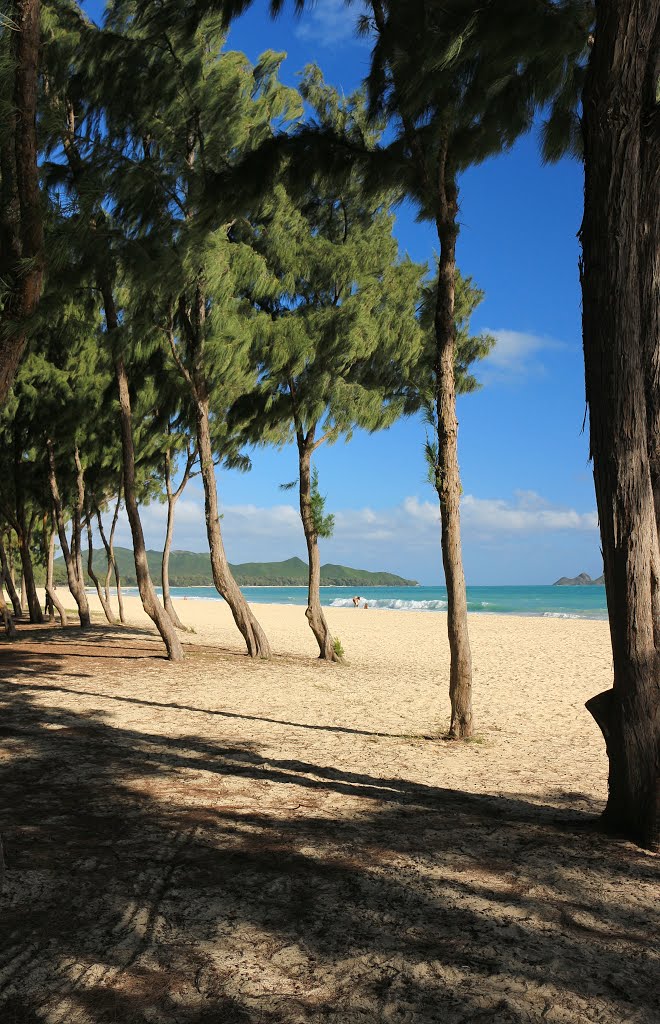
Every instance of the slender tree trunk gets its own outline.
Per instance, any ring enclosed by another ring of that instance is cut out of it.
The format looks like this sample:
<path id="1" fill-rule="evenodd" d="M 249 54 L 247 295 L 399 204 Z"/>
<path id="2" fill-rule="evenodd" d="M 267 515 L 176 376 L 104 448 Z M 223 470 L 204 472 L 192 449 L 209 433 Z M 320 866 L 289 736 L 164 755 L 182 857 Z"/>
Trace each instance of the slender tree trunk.
<path id="1" fill-rule="evenodd" d="M 78 608 L 80 629 L 90 628 L 91 620 L 80 557 L 80 511 L 75 509 L 72 518 L 72 538 L 70 546 L 67 537 L 61 500 L 57 480 L 54 447 L 51 440 L 47 440 L 48 466 L 49 482 L 60 546 L 65 563 L 69 588 Z"/>
<path id="2" fill-rule="evenodd" d="M 52 608 L 57 610 L 62 628 L 68 626 L 68 618 L 65 608 L 59 600 L 54 584 L 54 563 L 55 541 L 55 533 L 54 529 L 48 529 L 46 519 L 44 521 L 44 546 L 47 552 L 46 586 L 45 587 L 46 593 Z"/>
<path id="3" fill-rule="evenodd" d="M 94 570 L 93 561 L 93 540 L 91 520 L 91 509 L 86 516 L 86 526 L 88 542 L 88 555 L 87 572 L 95 587 L 106 618 L 109 624 L 115 625 L 117 621 L 110 604 L 105 595 L 101 586 L 99 579 Z"/>
<path id="4" fill-rule="evenodd" d="M 229 605 L 235 622 L 245 640 L 250 657 L 270 658 L 271 653 L 268 641 L 232 574 L 227 560 L 220 528 L 217 492 L 209 425 L 209 413 L 208 400 L 197 392 L 196 404 L 197 437 L 201 471 L 205 495 L 205 514 L 208 540 L 210 549 L 213 579 L 216 588 Z"/>
<path id="5" fill-rule="evenodd" d="M 0 561 L 7 591 L 13 608 L 15 618 L 20 618 L 22 615 L 21 601 L 16 589 L 14 578 L 13 567 L 9 563 L 6 550 L 1 535 L 0 537 Z"/>
<path id="6" fill-rule="evenodd" d="M 96 513 L 99 532 L 106 552 L 107 562 L 107 569 L 104 586 L 106 600 L 110 603 L 110 580 L 114 571 L 119 612 L 120 623 L 125 624 L 125 619 L 120 575 L 117 562 L 114 553 L 114 539 L 122 497 L 122 489 L 120 485 L 110 530 L 109 537 L 106 538 L 100 507 L 96 506 Z"/>
<path id="7" fill-rule="evenodd" d="M 462 557 L 460 525 L 460 508 L 461 486 L 458 456 L 458 424 L 456 412 L 455 367 L 456 332 L 454 311 L 456 266 L 455 255 L 457 235 L 458 193 L 455 178 L 447 171 L 446 150 L 441 160 L 439 215 L 436 222 L 440 248 L 439 270 L 435 322 L 436 350 L 435 372 L 438 443 L 438 458 L 435 483 L 440 503 L 442 557 L 448 596 L 448 632 L 451 660 L 450 668 L 451 738 L 464 739 L 471 737 L 474 731 L 472 704 L 472 664 L 468 625 L 466 588 Z"/>
<path id="8" fill-rule="evenodd" d="M 33 524 L 28 523 L 23 509 L 17 509 L 17 515 L 19 527 L 18 536 L 19 549 L 22 571 L 22 593 L 25 597 L 29 611 L 30 622 L 34 624 L 43 624 L 43 616 L 35 584 L 32 557 L 30 547 Z"/>
<path id="9" fill-rule="evenodd" d="M 585 155 L 585 207 L 582 235 L 583 333 L 587 398 L 590 414 L 590 442 L 600 526 L 614 666 L 614 686 L 586 703 L 604 734 L 609 760 L 609 793 L 605 816 L 606 825 L 655 850 L 660 845 L 660 663 L 654 618 L 660 557 L 648 444 L 648 427 L 645 379 L 649 361 L 644 284 L 649 267 L 640 265 L 640 254 L 647 262 L 660 239 L 644 238 L 640 221 L 643 93 L 653 41 L 660 16 L 658 5 L 642 0 L 597 0 L 597 28 L 583 94 L 583 124 Z"/>
<path id="10" fill-rule="evenodd" d="M 305 613 L 309 624 L 319 646 L 319 658 L 328 661 L 341 661 L 334 648 L 334 641 L 323 612 L 320 599 L 320 556 L 313 515 L 311 495 L 311 457 L 313 446 L 313 430 L 310 431 L 305 439 L 298 430 L 299 474 L 299 496 L 300 512 L 304 530 L 308 554 L 308 605 Z"/>
<path id="11" fill-rule="evenodd" d="M 0 613 L 6 633 L 9 639 L 14 639 L 16 636 L 16 630 L 13 616 L 7 604 L 4 593 L 5 578 L 4 573 L 0 568 Z"/>
<path id="12" fill-rule="evenodd" d="M 163 604 L 165 609 L 176 628 L 183 630 L 185 629 L 178 616 L 171 598 L 169 576 L 169 563 L 174 526 L 175 507 L 179 496 L 182 492 L 182 487 L 173 493 L 171 482 L 171 456 L 169 449 L 165 452 L 165 479 L 168 508 L 166 534 L 162 558 L 161 576 L 162 581 Z"/>
<path id="13" fill-rule="evenodd" d="M 184 655 L 183 649 L 172 622 L 158 600 L 149 571 L 145 543 L 136 495 L 135 470 L 135 456 L 132 425 L 132 416 L 128 380 L 123 358 L 120 354 L 115 359 L 115 367 L 119 398 L 123 464 L 125 504 L 132 535 L 137 582 L 144 610 L 155 624 L 166 646 L 168 658 L 173 661 L 183 660 Z"/>
<path id="14" fill-rule="evenodd" d="M 10 7 L 10 38 L 11 56 L 15 71 L 11 113 L 3 129 L 0 151 L 0 276 L 9 288 L 5 298 L 0 327 L 0 403 L 4 402 L 27 342 L 25 323 L 35 312 L 40 296 L 43 274 L 43 233 L 37 157 L 38 152 L 36 123 L 40 36 L 40 0 L 14 0 Z"/>

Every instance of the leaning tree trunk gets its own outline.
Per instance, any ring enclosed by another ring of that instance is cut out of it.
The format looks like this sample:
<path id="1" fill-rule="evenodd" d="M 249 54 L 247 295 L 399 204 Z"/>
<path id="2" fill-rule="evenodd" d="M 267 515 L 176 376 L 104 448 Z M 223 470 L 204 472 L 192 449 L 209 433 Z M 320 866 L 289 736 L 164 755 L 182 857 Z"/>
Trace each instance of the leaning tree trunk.
<path id="1" fill-rule="evenodd" d="M 88 510 L 86 517 L 86 526 L 88 542 L 88 552 L 87 573 L 96 588 L 97 594 L 107 621 L 112 625 L 116 625 L 117 621 L 110 604 L 104 593 L 99 579 L 94 570 L 93 561 L 93 538 L 91 522 L 91 511 Z"/>
<path id="2" fill-rule="evenodd" d="M 320 599 L 320 555 L 313 514 L 311 492 L 311 456 L 314 438 L 309 436 L 305 439 L 300 437 L 298 441 L 299 457 L 299 496 L 300 512 L 304 530 L 308 554 L 308 604 L 305 614 L 319 647 L 319 658 L 328 661 L 341 661 L 340 657 L 335 650 L 334 641 L 323 612 Z"/>
<path id="3" fill-rule="evenodd" d="M 167 523 L 165 540 L 162 557 L 161 571 L 163 606 L 176 628 L 182 630 L 186 629 L 181 622 L 175 609 L 171 597 L 169 575 L 169 563 L 174 527 L 175 505 L 184 487 L 180 487 L 173 493 L 171 483 L 171 456 L 169 449 L 165 452 L 165 478 L 167 502 Z"/>
<path id="4" fill-rule="evenodd" d="M 2 537 L 0 537 L 0 563 L 5 581 L 5 585 L 12 605 L 15 618 L 20 618 L 22 615 L 21 601 L 16 588 L 13 576 L 12 567 L 10 567 Z"/>
<path id="5" fill-rule="evenodd" d="M 119 354 L 115 360 L 115 367 L 119 398 L 124 484 L 125 505 L 132 535 L 137 582 L 140 595 L 144 609 L 156 626 L 166 646 L 168 658 L 173 661 L 183 660 L 184 654 L 183 649 L 172 622 L 158 600 L 149 570 L 145 542 L 136 495 L 135 462 L 131 407 L 128 380 L 123 358 Z"/>
<path id="6" fill-rule="evenodd" d="M 16 638 L 16 630 L 13 616 L 7 604 L 4 593 L 5 576 L 3 572 L 0 568 L 0 616 L 2 619 L 5 631 L 10 640 Z"/>
<path id="7" fill-rule="evenodd" d="M 51 440 L 47 440 L 48 468 L 48 475 L 56 525 L 61 549 L 65 564 L 69 589 L 78 607 L 80 629 L 87 629 L 92 625 L 80 558 L 80 510 L 75 508 L 72 520 L 72 538 L 70 546 L 67 537 L 62 503 L 57 481 L 54 446 Z"/>
<path id="8" fill-rule="evenodd" d="M 4 402 L 27 342 L 26 322 L 34 313 L 37 307 L 42 286 L 44 246 L 39 181 L 36 118 L 37 108 L 40 35 L 40 0 L 14 0 L 9 11 L 11 61 L 14 67 L 14 84 L 11 110 L 0 141 L 0 276 L 7 292 L 0 320 L 0 403 Z"/>
<path id="9" fill-rule="evenodd" d="M 245 640 L 250 657 L 270 658 L 271 653 L 268 641 L 232 574 L 227 560 L 220 528 L 218 503 L 213 456 L 209 425 L 209 407 L 207 398 L 200 394 L 198 385 L 196 400 L 196 425 L 201 474 L 205 493 L 205 515 L 214 586 L 229 605 L 235 622 Z"/>
<path id="10" fill-rule="evenodd" d="M 458 424 L 456 410 L 455 368 L 456 330 L 454 317 L 458 194 L 455 178 L 446 169 L 446 151 L 441 159 L 441 183 L 437 229 L 440 246 L 435 324 L 436 351 L 434 372 L 436 392 L 435 397 L 438 438 L 438 450 L 435 483 L 440 502 L 442 555 L 448 598 L 448 634 L 450 650 L 450 687 L 451 717 L 449 736 L 455 740 L 472 737 L 474 729 L 472 706 L 472 664 L 468 625 L 466 588 L 462 557 L 460 525 L 460 508 L 461 486 L 458 456 Z"/>
<path id="11" fill-rule="evenodd" d="M 68 619 L 66 611 L 59 600 L 54 585 L 54 563 L 55 541 L 55 532 L 51 527 L 50 532 L 44 522 L 44 546 L 47 551 L 47 559 L 45 591 L 52 608 L 56 609 L 60 618 L 60 625 L 65 628 L 68 624 Z M 47 541 L 46 537 L 49 532 L 49 534 Z"/>
<path id="12" fill-rule="evenodd" d="M 104 589 L 106 600 L 110 605 L 110 580 L 114 571 L 118 604 L 120 623 L 125 624 L 125 618 L 120 574 L 116 558 L 114 554 L 114 539 L 121 502 L 121 484 L 113 516 L 109 536 L 106 538 L 100 507 L 96 505 L 96 514 L 99 532 L 106 552 L 107 564 L 107 570 L 104 582 Z"/>
<path id="13" fill-rule="evenodd" d="M 604 822 L 610 827 L 656 850 L 660 843 L 660 672 L 659 641 L 654 625 L 660 555 L 648 448 L 645 379 L 648 362 L 648 307 L 641 295 L 648 270 L 639 260 L 657 259 L 658 237 L 641 241 L 640 204 L 643 185 L 641 132 L 644 88 L 660 13 L 658 6 L 645 0 L 598 0 L 595 40 L 589 63 L 583 98 L 583 124 L 585 159 L 585 207 L 582 235 L 583 334 L 587 399 L 590 413 L 590 443 L 603 553 L 614 668 L 613 687 L 586 703 L 603 732 L 609 759 L 609 792 Z"/>

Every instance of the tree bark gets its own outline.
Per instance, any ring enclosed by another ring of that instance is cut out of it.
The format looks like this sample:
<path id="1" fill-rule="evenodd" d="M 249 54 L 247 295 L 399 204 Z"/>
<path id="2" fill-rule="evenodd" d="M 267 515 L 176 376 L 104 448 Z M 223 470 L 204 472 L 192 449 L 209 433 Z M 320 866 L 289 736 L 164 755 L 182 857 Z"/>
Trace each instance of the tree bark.
<path id="1" fill-rule="evenodd" d="M 19 528 L 17 533 L 22 572 L 22 596 L 26 599 L 29 612 L 30 622 L 34 624 L 43 624 L 43 615 L 36 589 L 30 544 L 33 530 L 33 517 L 28 523 L 24 508 L 20 504 L 17 510 L 17 520 Z"/>
<path id="2" fill-rule="evenodd" d="M 16 589 L 14 580 L 13 569 L 9 564 L 2 537 L 0 537 L 0 561 L 7 591 L 13 608 L 15 618 L 20 618 L 22 615 L 21 601 Z"/>
<path id="3" fill-rule="evenodd" d="M 44 521 L 44 546 L 47 552 L 47 561 L 46 582 L 45 589 L 52 608 L 56 609 L 60 618 L 60 625 L 65 628 L 68 624 L 68 619 L 66 611 L 59 600 L 54 585 L 54 563 L 55 541 L 55 533 L 54 529 L 48 529 L 46 519 Z"/>
<path id="4" fill-rule="evenodd" d="M 86 517 L 86 526 L 88 542 L 88 555 L 87 572 L 95 587 L 107 621 L 112 625 L 116 625 L 117 621 L 110 604 L 105 595 L 101 586 L 100 581 L 94 570 L 93 563 L 93 539 L 91 522 L 92 510 L 88 510 Z"/>
<path id="5" fill-rule="evenodd" d="M 338 662 L 341 660 L 335 649 L 334 641 L 323 612 L 320 599 L 320 557 L 311 501 L 311 459 L 314 443 L 313 427 L 305 437 L 301 429 L 297 429 L 297 435 L 299 458 L 299 502 L 308 555 L 308 605 L 305 613 L 309 624 L 319 646 L 319 659 Z"/>
<path id="6" fill-rule="evenodd" d="M 213 580 L 216 588 L 229 605 L 235 622 L 245 640 L 249 657 L 269 659 L 271 655 L 268 640 L 236 582 L 230 570 L 225 551 L 220 526 L 215 471 L 209 425 L 209 407 L 207 398 L 197 390 L 195 401 L 198 449 L 205 496 L 205 515 L 208 541 L 210 550 Z"/>
<path id="7" fill-rule="evenodd" d="M 16 630 L 13 616 L 7 604 L 4 593 L 5 578 L 3 570 L 0 568 L 0 615 L 2 618 L 5 631 L 9 639 L 14 639 L 16 636 Z"/>
<path id="8" fill-rule="evenodd" d="M 448 597 L 448 634 L 450 650 L 450 688 L 451 718 L 449 736 L 454 739 L 467 739 L 473 735 L 474 729 L 472 706 L 472 664 L 468 625 L 466 588 L 462 557 L 460 525 L 460 508 L 461 486 L 458 456 L 458 424 L 456 410 L 455 369 L 456 331 L 454 311 L 455 291 L 458 191 L 455 178 L 448 170 L 446 144 L 439 160 L 439 210 L 436 222 L 440 251 L 435 322 L 436 351 L 435 372 L 435 398 L 438 436 L 438 459 L 436 467 L 435 482 L 440 504 L 442 557 Z"/>
<path id="9" fill-rule="evenodd" d="M 660 78 L 660 18 L 658 18 L 652 38 L 643 86 L 641 122 L 642 128 L 641 138 L 640 235 L 640 273 L 642 289 L 642 322 L 646 337 L 646 353 L 647 433 L 651 476 L 657 528 L 660 533 L 660 244 L 660 104 L 658 100 L 658 82 Z M 658 627 L 658 609 L 655 613 L 656 631 Z"/>
<path id="10" fill-rule="evenodd" d="M 144 610 L 155 624 L 166 646 L 168 658 L 173 661 L 183 660 L 184 655 L 183 649 L 172 622 L 158 600 L 149 571 L 146 549 L 136 496 L 135 465 L 135 455 L 132 426 L 132 416 L 128 380 L 122 355 L 115 355 L 115 367 L 119 398 L 123 464 L 125 505 L 132 535 L 137 582 Z"/>
<path id="11" fill-rule="evenodd" d="M 649 452 L 646 379 L 649 362 L 648 309 L 645 288 L 649 273 L 648 260 L 657 268 L 658 237 L 643 237 L 642 190 L 645 186 L 642 170 L 644 89 L 660 17 L 659 7 L 644 0 L 598 0 L 595 40 L 589 63 L 583 98 L 583 123 L 585 162 L 585 207 L 582 235 L 583 336 L 587 401 L 590 413 L 590 443 L 602 544 L 614 669 L 613 688 L 586 703 L 604 734 L 609 760 L 609 793 L 604 819 L 607 826 L 655 850 L 660 844 L 660 662 L 654 617 L 659 579 L 660 556 Z"/>
<path id="12" fill-rule="evenodd" d="M 36 310 L 42 287 L 44 251 L 42 219 L 37 160 L 38 151 L 36 123 L 40 36 L 40 0 L 15 0 L 11 8 L 11 57 L 15 68 L 12 111 L 3 132 L 0 154 L 0 275 L 8 289 L 0 325 L 0 403 L 4 402 L 27 342 L 26 323 Z"/>
<path id="13" fill-rule="evenodd" d="M 57 480 L 54 447 L 50 439 L 46 441 L 48 457 L 48 476 L 60 546 L 65 563 L 69 588 L 78 608 L 80 629 L 90 628 L 91 620 L 80 556 L 80 508 L 74 508 L 72 516 L 72 537 L 70 545 L 67 537 L 62 503 Z M 76 507 L 80 499 L 80 494 L 77 495 Z"/>

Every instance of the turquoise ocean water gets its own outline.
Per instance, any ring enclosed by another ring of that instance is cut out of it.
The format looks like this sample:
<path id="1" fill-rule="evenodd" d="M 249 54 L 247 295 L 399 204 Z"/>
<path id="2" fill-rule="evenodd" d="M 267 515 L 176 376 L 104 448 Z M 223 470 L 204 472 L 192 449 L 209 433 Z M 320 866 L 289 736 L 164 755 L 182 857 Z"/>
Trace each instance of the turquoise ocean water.
<path id="1" fill-rule="evenodd" d="M 467 587 L 469 612 L 543 616 L 547 617 L 607 619 L 605 592 L 604 586 L 570 587 L 538 586 Z M 445 587 L 367 587 L 359 590 L 360 597 L 373 608 L 404 612 L 414 610 L 433 612 L 447 610 L 447 596 Z M 304 606 L 306 602 L 306 587 L 243 587 L 243 592 L 250 603 L 272 603 Z M 352 598 L 359 591 L 344 587 L 323 587 L 320 592 L 323 606 L 340 607 L 352 607 Z M 172 598 L 222 600 L 213 588 L 201 587 L 172 588 Z"/>

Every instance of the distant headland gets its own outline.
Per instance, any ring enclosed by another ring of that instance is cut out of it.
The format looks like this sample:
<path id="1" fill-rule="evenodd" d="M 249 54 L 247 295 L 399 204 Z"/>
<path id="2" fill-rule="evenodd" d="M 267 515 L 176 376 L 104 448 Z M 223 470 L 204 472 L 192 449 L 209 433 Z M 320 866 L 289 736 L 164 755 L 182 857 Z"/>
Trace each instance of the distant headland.
<path id="1" fill-rule="evenodd" d="M 252 562 L 230 565 L 232 573 L 240 586 L 307 586 L 308 567 L 305 561 L 295 556 L 287 560 L 278 562 Z M 410 587 L 419 585 L 417 581 L 406 579 L 388 572 L 374 572 L 328 563 L 321 567 L 321 586 L 347 586 L 354 587 L 383 586 Z M 184 551 L 172 551 L 170 558 L 170 585 L 175 586 L 213 586 L 209 554 L 205 553 Z M 135 568 L 132 549 L 117 547 L 115 553 L 122 581 L 125 585 L 132 586 L 136 584 Z M 147 554 L 150 572 L 156 582 L 160 579 L 162 552 L 149 550 Z M 56 582 L 66 583 L 66 576 L 63 560 L 59 557 L 55 564 Z M 94 560 L 97 570 L 106 565 L 105 551 L 94 551 Z"/>
<path id="2" fill-rule="evenodd" d="M 604 585 L 604 576 L 601 576 L 595 579 L 592 579 L 589 574 L 583 572 L 574 578 L 562 577 L 553 584 L 555 586 L 585 586 Z"/>

